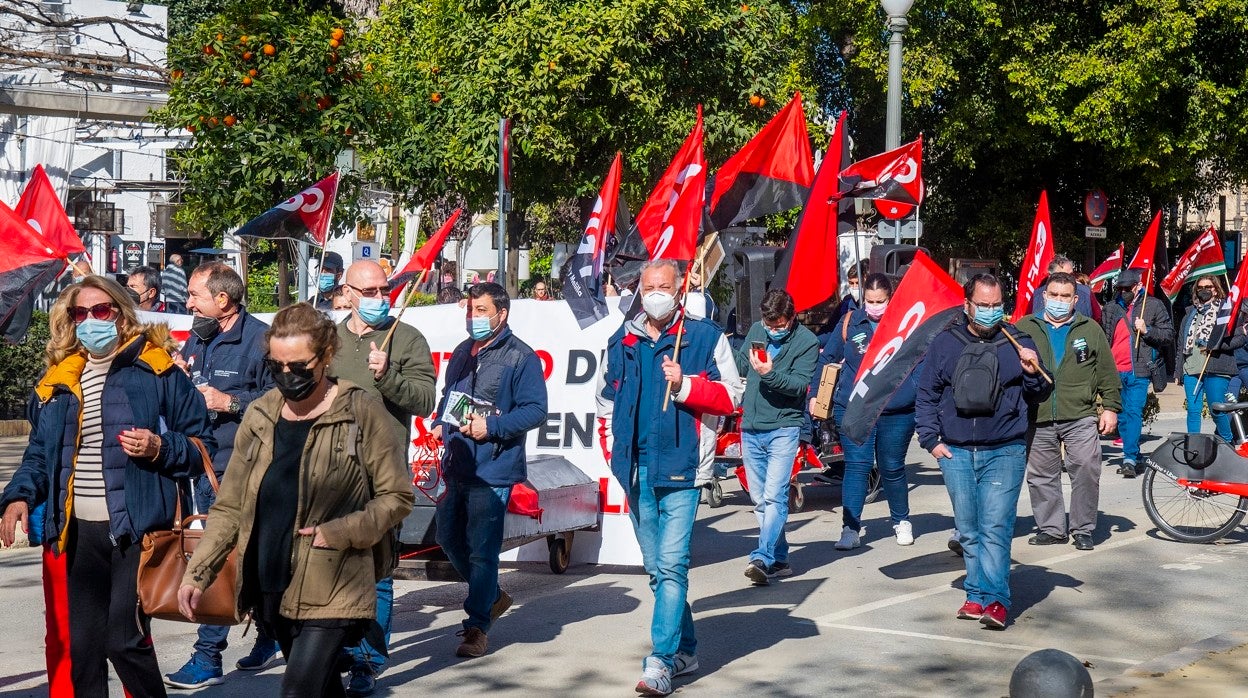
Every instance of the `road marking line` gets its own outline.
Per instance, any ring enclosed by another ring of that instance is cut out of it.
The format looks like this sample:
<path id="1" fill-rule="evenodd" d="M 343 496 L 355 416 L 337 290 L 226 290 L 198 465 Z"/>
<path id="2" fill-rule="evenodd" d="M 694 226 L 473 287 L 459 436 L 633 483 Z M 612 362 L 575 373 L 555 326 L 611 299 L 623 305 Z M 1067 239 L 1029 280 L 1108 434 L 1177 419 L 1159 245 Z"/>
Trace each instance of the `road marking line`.
<path id="1" fill-rule="evenodd" d="M 962 591 L 947 583 L 923 590 L 886 598 L 817 617 L 813 621 L 819 624 L 844 620 L 852 617 L 948 591 Z M 1093 551 L 1080 551 L 1059 555 L 1032 563 L 1026 563 L 1035 566 L 1049 567 L 1073 559 L 1083 559 L 1101 552 L 1108 551 L 1149 539 L 1147 535 L 1143 534 L 1116 540 L 1100 545 Z M 953 572 L 945 573 L 951 581 L 964 573 L 964 569 Z"/>
<path id="2" fill-rule="evenodd" d="M 908 631 L 859 626 L 838 623 L 814 622 L 818 626 L 823 627 L 899 636 L 921 639 L 935 640 L 1027 652 L 1032 652 L 1047 648 L 994 642 Z M 1136 659 L 1129 659 L 1083 654 L 1080 659 L 1110 662 L 1134 666 L 1143 662 Z"/>

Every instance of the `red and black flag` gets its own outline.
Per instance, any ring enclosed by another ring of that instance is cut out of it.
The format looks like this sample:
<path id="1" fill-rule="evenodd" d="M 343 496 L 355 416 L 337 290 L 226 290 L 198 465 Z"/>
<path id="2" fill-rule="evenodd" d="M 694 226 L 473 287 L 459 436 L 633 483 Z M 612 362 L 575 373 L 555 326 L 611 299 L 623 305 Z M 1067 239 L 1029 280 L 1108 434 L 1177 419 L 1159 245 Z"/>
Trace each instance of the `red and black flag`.
<path id="1" fill-rule="evenodd" d="M 742 148 L 719 168 L 713 179 L 713 192 L 710 198 L 710 218 L 716 229 L 720 230 L 743 221 L 801 206 L 809 191 L 814 178 L 812 152 L 799 91 L 787 105 Z"/>
<path id="2" fill-rule="evenodd" d="M 244 224 L 235 234 L 241 236 L 271 238 L 305 235 L 318 246 L 324 246 L 328 235 L 338 184 L 338 173 L 336 172 Z"/>
<path id="3" fill-rule="evenodd" d="M 86 253 L 83 242 L 70 220 L 55 190 L 42 165 L 37 165 L 23 192 L 15 210 L 16 214 L 36 231 L 41 234 L 53 251 L 67 258 L 71 255 Z"/>
<path id="4" fill-rule="evenodd" d="M 802 312 L 835 296 L 839 290 L 839 234 L 854 231 L 854 203 L 852 199 L 837 197 L 838 173 L 848 165 L 850 156 L 845 112 L 839 119 L 828 150 L 814 179 L 810 192 L 771 285 L 772 288 L 783 288 L 794 298 L 796 312 Z"/>
<path id="5" fill-rule="evenodd" d="M 1016 322 L 1024 316 L 1031 313 L 1033 298 L 1039 283 L 1047 274 L 1048 265 L 1053 259 L 1055 254 L 1051 231 L 1050 217 L 1046 191 L 1042 191 L 1034 221 L 1029 247 L 1021 265 L 1016 305 L 1011 322 Z"/>
<path id="6" fill-rule="evenodd" d="M 898 286 L 868 346 L 848 399 L 840 432 L 857 444 L 863 443 L 890 399 L 922 359 L 935 336 L 945 329 L 963 313 L 964 292 L 961 286 L 920 250 Z"/>
<path id="7" fill-rule="evenodd" d="M 421 274 L 429 270 L 440 252 L 449 234 L 462 213 L 463 208 L 457 208 L 438 231 L 422 245 L 420 249 L 415 252 L 403 268 L 390 277 L 389 284 L 392 305 L 396 302 L 399 295 L 408 283 L 417 281 Z"/>
<path id="8" fill-rule="evenodd" d="M 706 164 L 703 151 L 703 125 L 701 105 L 698 105 L 695 125 L 636 217 L 635 223 L 651 259 L 693 260 L 696 249 L 699 229 L 702 217 L 706 186 Z"/>
<path id="9" fill-rule="evenodd" d="M 29 301 L 30 297 L 51 283 L 66 266 L 67 260 L 51 247 L 45 239 L 4 203 L 0 201 L 0 327 L 6 340 L 17 344 L 24 338 L 29 325 L 29 313 L 17 313 Z"/>
<path id="10" fill-rule="evenodd" d="M 893 201 L 913 205 L 921 205 L 924 192 L 922 177 L 922 135 L 918 139 L 895 149 L 852 164 L 840 173 L 840 196 L 846 198 L 857 198 Z"/>
<path id="11" fill-rule="evenodd" d="M 618 199 L 622 170 L 621 154 L 617 152 L 595 203 L 578 248 L 570 260 L 563 275 L 563 293 L 580 327 L 585 329 L 608 315 L 602 276 L 607 241 L 616 231 Z"/>

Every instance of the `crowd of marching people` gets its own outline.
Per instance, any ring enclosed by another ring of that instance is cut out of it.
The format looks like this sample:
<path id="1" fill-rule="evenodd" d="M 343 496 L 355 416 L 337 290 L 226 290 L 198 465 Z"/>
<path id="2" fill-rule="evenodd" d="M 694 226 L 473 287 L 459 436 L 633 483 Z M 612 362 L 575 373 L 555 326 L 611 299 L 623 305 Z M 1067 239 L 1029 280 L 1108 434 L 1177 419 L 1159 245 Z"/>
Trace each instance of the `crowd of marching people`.
<path id="1" fill-rule="evenodd" d="M 498 583 L 502 525 L 512 486 L 526 480 L 526 436 L 547 418 L 546 386 L 538 356 L 508 325 L 512 298 L 489 280 L 448 301 L 464 307 L 466 337 L 443 365 L 445 385 L 439 395 L 429 345 L 420 330 L 392 316 L 386 271 L 375 263 L 328 258 L 318 282 L 320 300 L 285 307 L 267 325 L 247 311 L 242 280 L 224 263 L 201 264 L 187 277 L 176 258 L 167 270 L 135 269 L 125 285 L 90 275 L 63 291 L 51 311 L 46 371 L 30 400 L 32 434 L 20 466 L 0 497 L 2 543 L 11 544 L 18 526 L 43 545 L 52 694 L 106 695 L 109 662 L 131 696 L 158 696 L 223 682 L 231 618 L 252 617 L 259 631 L 237 669 L 253 672 L 285 659 L 284 696 L 370 696 L 387 665 L 393 603 L 394 529 L 414 506 L 405 451 L 413 418 L 437 415 L 431 433 L 442 445 L 446 495 L 436 506 L 437 541 L 468 586 L 456 656 L 478 658 L 488 653 L 490 630 L 513 602 Z M 642 264 L 633 314 L 609 339 L 596 396 L 603 455 L 624 493 L 654 598 L 651 641 L 635 691 L 644 695 L 669 695 L 675 678 L 699 669 L 688 574 L 699 498 L 712 476 L 720 418 L 739 413 L 744 471 L 759 531 L 744 568 L 748 583 L 761 587 L 800 571 L 785 537 L 793 464 L 803 443 L 836 440 L 844 455 L 841 524 L 834 547 L 847 552 L 875 534 L 862 526 L 870 474 L 877 469 L 896 545 L 914 544 L 907 476 L 908 449 L 914 439 L 939 465 L 955 516 L 949 546 L 965 560 L 965 601 L 953 615 L 999 630 L 1010 625 L 1010 555 L 1018 500 L 1025 484 L 1037 527 L 1027 544 L 1094 548 L 1104 439 L 1121 438 L 1120 475 L 1137 476 L 1145 401 L 1176 373 L 1188 400 L 1188 430 L 1201 431 L 1203 401 L 1234 400 L 1248 378 L 1248 338 L 1240 327 L 1224 341 L 1211 341 L 1225 289 L 1213 275 L 1194 278 L 1190 303 L 1176 323 L 1169 305 L 1149 296 L 1138 270 L 1125 270 L 1113 281 L 1114 296 L 1099 299 L 1067 258 L 1055 258 L 1027 316 L 1007 323 L 1003 283 L 986 273 L 966 281 L 959 318 L 938 333 L 860 440 L 840 431 L 861 364 L 897 289 L 890 275 L 850 273 L 850 291 L 817 333 L 801 323 L 790 294 L 776 287 L 765 294 L 745 335 L 724 333 L 705 294 L 688 294 L 679 264 L 661 259 Z M 206 619 L 183 667 L 161 675 L 136 582 L 145 535 L 171 528 L 184 507 L 207 515 L 203 536 L 175 590 L 178 609 L 187 620 Z M 179 347 L 163 325 L 144 325 L 139 310 L 192 313 L 191 337 Z M 836 374 L 827 419 L 810 421 L 820 382 Z M 233 590 L 224 616 L 205 607 L 217 583 Z M 1214 415 L 1214 429 L 1230 439 L 1225 417 Z M 1071 481 L 1069 506 L 1062 495 L 1063 471 Z M 547 300 L 550 289 L 539 281 L 532 296 Z M 321 311 L 346 311 L 339 323 Z"/>

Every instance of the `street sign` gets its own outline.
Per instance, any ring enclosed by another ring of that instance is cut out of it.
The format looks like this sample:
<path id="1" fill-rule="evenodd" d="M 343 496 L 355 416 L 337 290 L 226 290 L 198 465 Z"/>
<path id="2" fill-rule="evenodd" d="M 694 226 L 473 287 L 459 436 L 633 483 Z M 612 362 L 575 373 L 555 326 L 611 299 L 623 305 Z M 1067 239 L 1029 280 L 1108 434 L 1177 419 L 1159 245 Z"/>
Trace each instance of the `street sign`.
<path id="1" fill-rule="evenodd" d="M 1090 226 L 1100 226 L 1106 221 L 1108 204 L 1106 195 L 1104 191 L 1099 189 L 1094 189 L 1085 196 L 1084 205 L 1085 217 Z M 1086 237 L 1094 237 L 1091 234 Z"/>
<path id="2" fill-rule="evenodd" d="M 145 264 L 144 255 L 144 243 L 140 242 L 125 242 L 123 248 L 123 264 L 125 269 L 129 270 L 141 266 Z"/>
<path id="3" fill-rule="evenodd" d="M 1107 237 L 1107 230 L 1105 227 L 1091 226 L 1085 226 L 1085 238 L 1104 239 Z"/>
<path id="4" fill-rule="evenodd" d="M 352 246 L 352 253 L 353 261 L 368 260 L 376 261 L 380 252 L 379 245 L 372 242 L 355 242 Z"/>

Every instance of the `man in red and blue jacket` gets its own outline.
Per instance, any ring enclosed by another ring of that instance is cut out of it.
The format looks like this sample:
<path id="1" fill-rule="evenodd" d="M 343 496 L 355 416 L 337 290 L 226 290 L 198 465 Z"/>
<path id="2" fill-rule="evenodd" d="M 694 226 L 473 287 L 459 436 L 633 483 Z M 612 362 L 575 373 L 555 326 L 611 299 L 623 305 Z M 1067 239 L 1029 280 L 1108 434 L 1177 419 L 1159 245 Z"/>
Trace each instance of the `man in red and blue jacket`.
<path id="1" fill-rule="evenodd" d="M 711 481 L 717 416 L 731 414 L 739 404 L 743 386 L 726 337 L 714 322 L 687 316 L 677 302 L 679 269 L 672 260 L 654 260 L 643 265 L 639 289 L 644 313 L 626 322 L 609 340 L 605 370 L 597 397 L 601 441 L 613 474 L 627 495 L 630 515 L 656 599 L 651 628 L 653 651 L 643 662 L 644 673 L 635 690 L 644 695 L 666 695 L 672 692 L 671 677 L 697 670 L 696 641 L 687 594 L 691 539 L 701 487 Z M 671 404 L 664 405 L 669 385 L 671 389 Z M 675 351 L 678 333 L 680 344 L 678 358 Z"/>

